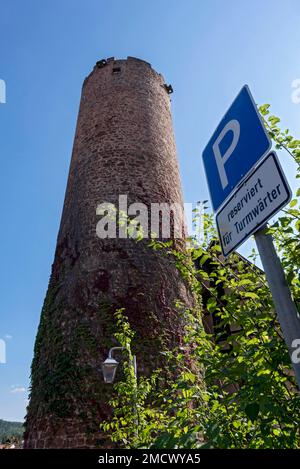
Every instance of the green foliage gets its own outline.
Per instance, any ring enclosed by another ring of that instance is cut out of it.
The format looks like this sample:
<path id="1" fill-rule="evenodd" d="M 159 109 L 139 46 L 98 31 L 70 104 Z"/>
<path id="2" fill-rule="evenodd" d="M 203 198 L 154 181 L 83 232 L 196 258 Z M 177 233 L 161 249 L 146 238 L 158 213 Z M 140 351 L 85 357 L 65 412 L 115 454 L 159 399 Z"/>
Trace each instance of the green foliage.
<path id="1" fill-rule="evenodd" d="M 63 332 L 60 326 L 64 305 L 59 297 L 60 285 L 54 286 L 50 285 L 44 302 L 39 328 L 35 345 L 34 359 L 32 364 L 31 375 L 30 403 L 29 412 L 42 412 L 46 415 L 50 413 L 58 419 L 71 417 L 75 412 L 78 417 L 85 421 L 89 416 L 87 408 L 89 402 L 98 403 L 103 396 L 108 390 L 102 382 L 99 386 L 99 370 L 91 358 L 97 356 L 99 341 L 89 322 L 79 309 L 75 309 L 70 312 L 67 319 L 72 315 L 76 327 L 71 330 L 67 337 Z M 111 305 L 104 300 L 99 305 L 99 313 L 98 324 L 105 328 L 105 334 L 108 339 L 102 346 L 110 346 L 110 328 L 114 320 L 110 313 Z M 24 421 L 26 426 L 29 413 Z M 96 408 L 93 413 L 97 414 Z M 94 382 L 94 387 L 90 384 Z"/>
<path id="2" fill-rule="evenodd" d="M 190 369 L 186 365 L 186 351 L 177 350 L 161 352 L 169 372 L 173 377 L 172 381 L 168 381 L 163 369 L 158 369 L 148 377 L 140 377 L 136 380 L 132 363 L 131 342 L 134 336 L 123 310 L 118 310 L 116 314 L 118 331 L 115 335 L 119 342 L 126 350 L 122 364 L 125 378 L 114 386 L 114 397 L 109 401 L 114 410 L 113 417 L 108 421 L 102 423 L 101 427 L 109 434 L 112 441 L 117 442 L 126 448 L 165 447 L 196 447 L 201 428 L 198 424 L 207 412 L 207 396 L 200 373 Z M 211 349 L 211 342 L 206 340 L 203 327 L 200 321 L 196 321 L 190 311 L 182 311 L 187 322 L 185 342 L 188 349 L 192 337 L 197 336 L 197 340 L 200 344 L 201 336 Z M 189 355 L 192 360 L 195 352 L 195 350 L 189 349 Z"/>
<path id="3" fill-rule="evenodd" d="M 286 273 L 288 282 L 290 286 L 294 299 L 299 309 L 300 305 L 300 245 L 299 241 L 300 237 L 300 206 L 299 202 L 300 194 L 300 188 L 298 188 L 294 197 L 288 206 L 282 212 L 282 214 L 269 230 L 275 240 L 276 246 L 281 258 L 282 263 Z M 260 111 L 264 119 L 265 124 L 271 137 L 275 143 L 277 149 L 285 150 L 284 154 L 289 156 L 294 160 L 296 173 L 296 178 L 300 178 L 300 141 L 293 138 L 290 134 L 288 129 L 281 131 L 277 124 L 281 121 L 277 117 L 274 121 L 274 116 L 270 116 L 269 109 L 269 105 L 260 106 Z"/>
<path id="4" fill-rule="evenodd" d="M 106 422 L 101 422 L 101 428 L 108 432 L 113 442 L 121 442 L 124 447 L 138 447 L 141 435 L 145 430 L 145 422 L 147 419 L 147 413 L 145 407 L 145 402 L 151 389 L 151 384 L 155 382 L 156 376 L 154 375 L 149 379 L 141 377 L 138 383 L 135 375 L 131 345 L 132 340 L 135 334 L 131 329 L 123 309 L 119 309 L 115 313 L 117 331 L 115 337 L 119 343 L 124 348 L 122 364 L 124 379 L 118 382 L 114 387 L 114 394 L 109 404 L 114 408 L 114 414 L 111 420 Z M 144 436 L 145 441 L 149 441 L 146 434 Z M 151 433 L 150 427 L 147 431 Z"/>
<path id="5" fill-rule="evenodd" d="M 257 255 L 253 250 L 251 263 L 233 252 L 224 263 L 211 214 L 205 213 L 203 221 L 205 231 L 204 242 L 200 247 L 191 239 L 187 252 L 174 251 L 172 242 L 164 243 L 155 239 L 149 244 L 152 249 L 161 250 L 177 267 L 190 286 L 197 301 L 195 310 L 189 311 L 178 305 L 178 310 L 185 324 L 185 339 L 184 350 L 163 351 L 170 379 L 165 379 L 165 369 L 156 370 L 149 377 L 140 377 L 137 382 L 130 366 L 131 346 L 134 342 L 134 337 L 123 311 L 117 311 L 119 333 L 114 336 L 127 349 L 127 361 L 124 368 L 124 379 L 115 385 L 116 394 L 111 402 L 114 412 L 112 419 L 102 425 L 113 441 L 126 447 L 187 448 L 300 448 L 299 416 L 300 412 L 300 397 L 291 368 L 290 360 L 274 310 L 271 296 L 263 272 L 254 265 Z M 300 218 L 299 204 L 300 188 L 294 198 L 275 223 L 268 228 L 275 240 L 295 302 L 300 305 L 300 248 L 299 244 Z M 260 110 L 271 137 L 275 143 L 277 149 L 285 149 L 296 163 L 297 177 L 300 177 L 300 140 L 295 140 L 287 130 L 281 131 L 278 126 L 280 119 L 270 114 L 269 105 L 263 105 Z M 206 326 L 204 330 L 199 312 L 202 306 L 207 313 L 202 319 Z"/>
<path id="6" fill-rule="evenodd" d="M 24 429 L 23 424 L 20 422 L 11 422 L 0 419 L 0 439 L 2 443 L 4 443 L 8 441 L 12 441 L 16 439 L 21 439 L 23 435 Z"/>

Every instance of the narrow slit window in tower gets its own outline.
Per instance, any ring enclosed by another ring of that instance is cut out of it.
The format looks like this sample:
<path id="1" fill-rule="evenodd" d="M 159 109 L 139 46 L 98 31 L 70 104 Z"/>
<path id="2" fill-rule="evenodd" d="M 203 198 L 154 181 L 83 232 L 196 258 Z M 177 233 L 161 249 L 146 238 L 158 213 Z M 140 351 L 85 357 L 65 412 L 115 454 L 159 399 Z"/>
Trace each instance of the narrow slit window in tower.
<path id="1" fill-rule="evenodd" d="M 117 74 L 121 73 L 121 68 L 119 67 L 114 67 L 112 71 L 112 74 Z"/>

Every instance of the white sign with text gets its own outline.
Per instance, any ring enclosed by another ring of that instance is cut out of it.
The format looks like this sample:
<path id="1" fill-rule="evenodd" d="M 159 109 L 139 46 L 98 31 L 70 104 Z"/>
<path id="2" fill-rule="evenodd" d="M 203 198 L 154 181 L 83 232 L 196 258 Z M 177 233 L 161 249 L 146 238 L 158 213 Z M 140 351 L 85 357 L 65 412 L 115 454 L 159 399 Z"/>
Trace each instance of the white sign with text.
<path id="1" fill-rule="evenodd" d="M 271 152 L 255 169 L 254 171 L 236 191 L 223 207 L 216 215 L 216 221 L 223 254 L 227 256 L 268 221 L 272 216 L 288 203 L 291 197 L 291 191 L 275 153 Z"/>

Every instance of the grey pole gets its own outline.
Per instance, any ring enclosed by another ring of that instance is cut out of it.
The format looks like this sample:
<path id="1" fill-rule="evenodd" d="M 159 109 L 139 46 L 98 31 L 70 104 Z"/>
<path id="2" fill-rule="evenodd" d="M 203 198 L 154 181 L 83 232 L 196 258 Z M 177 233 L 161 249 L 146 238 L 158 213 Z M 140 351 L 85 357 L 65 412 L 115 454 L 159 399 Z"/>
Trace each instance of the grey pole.
<path id="1" fill-rule="evenodd" d="M 134 402 L 134 412 L 136 417 L 135 420 L 135 436 L 138 437 L 138 430 L 139 420 L 138 416 L 137 399 L 137 366 L 136 355 L 133 355 L 133 363 L 135 378 L 135 383 Z"/>
<path id="2" fill-rule="evenodd" d="M 283 268 L 274 246 L 272 236 L 265 233 L 266 226 L 254 234 L 255 239 L 265 273 L 273 299 L 278 318 L 286 344 L 288 348 L 299 389 L 300 389 L 300 360 L 293 359 L 293 353 L 299 346 L 300 342 L 300 320 L 297 308 L 292 298 L 291 293 L 286 280 Z"/>

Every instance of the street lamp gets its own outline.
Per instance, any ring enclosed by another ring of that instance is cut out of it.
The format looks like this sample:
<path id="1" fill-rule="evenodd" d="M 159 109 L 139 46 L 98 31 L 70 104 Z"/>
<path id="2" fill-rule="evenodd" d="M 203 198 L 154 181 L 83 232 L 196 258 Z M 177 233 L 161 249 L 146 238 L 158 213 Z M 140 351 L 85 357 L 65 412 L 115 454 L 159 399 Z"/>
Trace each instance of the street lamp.
<path id="1" fill-rule="evenodd" d="M 119 350 L 123 350 L 126 348 L 124 347 L 114 347 L 109 350 L 108 356 L 104 362 L 102 364 L 102 368 L 104 380 L 104 382 L 108 384 L 112 384 L 114 381 L 117 368 L 119 363 L 118 361 L 114 359 L 112 355 L 114 351 Z M 136 356 L 134 354 L 133 359 L 133 364 L 135 376 L 136 379 L 137 375 Z"/>
<path id="2" fill-rule="evenodd" d="M 102 366 L 102 368 L 104 380 L 105 383 L 109 384 L 113 383 L 118 365 L 118 363 L 115 359 L 111 358 L 108 357 L 103 363 Z"/>

